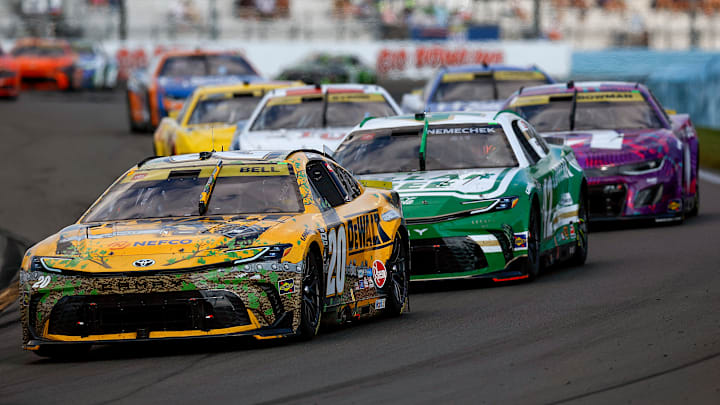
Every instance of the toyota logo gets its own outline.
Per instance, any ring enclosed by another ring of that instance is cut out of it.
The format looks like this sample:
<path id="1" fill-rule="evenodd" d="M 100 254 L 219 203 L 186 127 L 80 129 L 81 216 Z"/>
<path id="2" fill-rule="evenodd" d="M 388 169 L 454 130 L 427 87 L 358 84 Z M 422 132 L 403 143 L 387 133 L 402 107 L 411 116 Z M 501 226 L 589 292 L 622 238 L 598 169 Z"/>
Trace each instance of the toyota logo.
<path id="1" fill-rule="evenodd" d="M 132 264 L 136 267 L 147 267 L 152 265 L 155 264 L 155 261 L 151 259 L 139 259 L 141 260 L 137 260 Z"/>

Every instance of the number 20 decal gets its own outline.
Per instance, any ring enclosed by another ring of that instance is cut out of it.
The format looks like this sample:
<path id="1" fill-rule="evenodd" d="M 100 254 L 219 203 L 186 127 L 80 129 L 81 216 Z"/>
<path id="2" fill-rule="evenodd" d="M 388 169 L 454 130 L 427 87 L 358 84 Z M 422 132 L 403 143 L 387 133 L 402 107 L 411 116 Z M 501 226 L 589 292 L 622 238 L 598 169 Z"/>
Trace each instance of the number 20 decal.
<path id="1" fill-rule="evenodd" d="M 35 289 L 36 288 L 44 288 L 48 286 L 51 281 L 51 276 L 40 276 L 38 280 L 33 284 L 31 288 Z"/>
<path id="2" fill-rule="evenodd" d="M 337 229 L 331 229 L 328 233 L 328 252 L 330 255 L 330 260 L 327 277 L 327 291 L 326 296 L 341 295 L 344 289 L 347 255 L 347 247 L 346 234 L 344 225 L 340 225 Z"/>

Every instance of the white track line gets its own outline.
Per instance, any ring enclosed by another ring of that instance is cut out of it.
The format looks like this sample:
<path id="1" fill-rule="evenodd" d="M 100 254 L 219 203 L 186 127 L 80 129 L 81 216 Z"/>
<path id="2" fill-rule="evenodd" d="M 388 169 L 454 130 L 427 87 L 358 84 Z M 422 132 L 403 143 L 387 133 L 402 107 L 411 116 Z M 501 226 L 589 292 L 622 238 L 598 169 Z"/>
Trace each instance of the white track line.
<path id="1" fill-rule="evenodd" d="M 700 179 L 710 182 L 714 184 L 720 185 L 720 174 L 713 172 L 701 169 L 700 171 L 699 169 L 699 175 Z"/>

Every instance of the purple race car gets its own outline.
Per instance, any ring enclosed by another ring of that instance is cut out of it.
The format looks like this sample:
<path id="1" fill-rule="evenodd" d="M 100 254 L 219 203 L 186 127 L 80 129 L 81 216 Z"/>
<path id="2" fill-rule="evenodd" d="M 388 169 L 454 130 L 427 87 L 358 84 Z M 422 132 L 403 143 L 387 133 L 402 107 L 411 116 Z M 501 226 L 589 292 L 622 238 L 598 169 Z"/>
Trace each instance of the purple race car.
<path id="1" fill-rule="evenodd" d="M 688 115 L 666 112 L 648 88 L 642 84 L 619 82 L 581 82 L 531 87 L 511 95 L 504 108 L 512 109 L 527 119 L 543 136 L 548 142 L 571 146 L 588 179 L 589 214 L 591 220 L 643 219 L 651 218 L 658 222 L 680 220 L 689 215 L 696 215 L 699 207 L 699 190 L 697 180 L 699 161 L 699 147 L 697 135 Z"/>

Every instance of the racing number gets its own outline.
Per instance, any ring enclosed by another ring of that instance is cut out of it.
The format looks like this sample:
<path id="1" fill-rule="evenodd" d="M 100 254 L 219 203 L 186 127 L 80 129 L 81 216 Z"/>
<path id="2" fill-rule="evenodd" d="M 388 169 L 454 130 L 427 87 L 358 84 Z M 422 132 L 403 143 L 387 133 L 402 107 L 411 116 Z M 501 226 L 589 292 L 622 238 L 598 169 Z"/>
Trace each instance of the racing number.
<path id="1" fill-rule="evenodd" d="M 35 289 L 36 288 L 44 288 L 48 286 L 51 281 L 51 276 L 40 276 L 38 280 L 33 284 L 31 288 Z"/>
<path id="2" fill-rule="evenodd" d="M 326 296 L 341 295 L 344 289 L 347 257 L 347 242 L 345 229 L 344 225 L 340 225 L 337 229 L 331 229 L 328 234 L 328 244 L 330 257 L 330 261 L 328 269 L 327 282 L 327 291 Z"/>
<path id="3" fill-rule="evenodd" d="M 550 238 L 552 235 L 552 212 L 553 190 L 553 183 L 551 177 L 546 177 L 543 183 L 543 211 L 541 214 L 543 221 L 543 229 L 541 233 L 543 235 L 543 239 Z"/>

